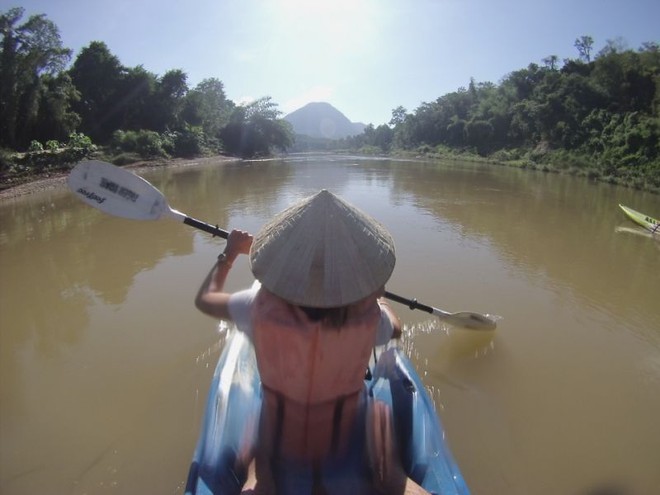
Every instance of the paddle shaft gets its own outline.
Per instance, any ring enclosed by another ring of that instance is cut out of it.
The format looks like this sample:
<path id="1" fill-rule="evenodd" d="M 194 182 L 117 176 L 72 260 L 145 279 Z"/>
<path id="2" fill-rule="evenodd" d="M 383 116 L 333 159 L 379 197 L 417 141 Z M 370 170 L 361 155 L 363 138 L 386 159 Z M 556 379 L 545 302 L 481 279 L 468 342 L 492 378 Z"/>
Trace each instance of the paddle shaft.
<path id="1" fill-rule="evenodd" d="M 198 220 L 187 216 L 186 215 L 182 223 L 193 227 L 211 234 L 215 237 L 220 237 L 224 239 L 228 239 L 229 233 L 225 230 L 221 229 L 217 226 L 212 225 Z"/>
<path id="2" fill-rule="evenodd" d="M 402 304 L 408 306 L 412 310 L 418 309 L 426 312 L 430 314 L 434 314 L 434 308 L 418 302 L 416 299 L 409 299 L 390 292 L 386 290 L 384 296 L 388 299 Z"/>

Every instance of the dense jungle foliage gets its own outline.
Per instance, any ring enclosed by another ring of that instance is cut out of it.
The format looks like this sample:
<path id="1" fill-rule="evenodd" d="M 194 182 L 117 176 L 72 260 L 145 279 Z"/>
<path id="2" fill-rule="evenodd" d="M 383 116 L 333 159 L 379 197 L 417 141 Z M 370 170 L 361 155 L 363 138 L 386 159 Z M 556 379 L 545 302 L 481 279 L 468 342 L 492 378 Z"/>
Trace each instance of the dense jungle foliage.
<path id="1" fill-rule="evenodd" d="M 534 64 L 509 74 L 499 84 L 470 82 L 469 86 L 422 105 L 410 114 L 402 106 L 394 110 L 389 126 L 369 127 L 362 135 L 347 139 L 347 145 L 380 151 L 404 150 L 449 156 L 467 152 L 496 161 L 545 170 L 560 170 L 644 189 L 660 191 L 660 51 L 657 43 L 646 43 L 637 51 L 626 49 L 622 40 L 611 41 L 592 59 L 593 38 L 583 35 L 574 42 L 580 58 L 564 61 L 560 68 L 556 56 L 547 57 L 541 66 Z"/>
<path id="2" fill-rule="evenodd" d="M 58 28 L 44 15 L 33 16 L 21 23 L 25 9 L 14 8 L 0 14 L 1 43 L 0 48 L 0 175 L 13 175 L 63 166 L 98 152 L 99 148 L 116 163 L 134 161 L 138 158 L 171 157 L 189 157 L 212 153 L 222 153 L 243 157 L 251 157 L 270 154 L 274 150 L 284 150 L 293 143 L 293 134 L 289 124 L 278 117 L 282 114 L 269 96 L 246 105 L 238 106 L 226 97 L 223 83 L 215 78 L 208 78 L 193 88 L 188 87 L 186 74 L 180 70 L 171 70 L 160 77 L 140 67 L 124 67 L 103 42 L 94 41 L 81 50 L 68 69 L 72 51 L 63 47 Z"/>
<path id="3" fill-rule="evenodd" d="M 242 157 L 261 156 L 293 147 L 293 131 L 269 96 L 246 105 L 237 105 L 226 97 L 222 81 L 212 76 L 190 89 L 185 71 L 174 69 L 159 77 L 141 67 L 125 67 L 103 42 L 93 41 L 72 60 L 72 50 L 63 47 L 57 26 L 44 15 L 34 15 L 23 21 L 24 9 L 18 7 L 0 13 L 0 176 L 4 177 L 67 166 L 85 156 L 102 152 L 104 157 L 119 164 L 142 158 L 187 157 L 218 153 Z M 470 81 L 469 85 L 409 112 L 401 106 L 393 110 L 390 123 L 368 127 L 363 134 L 330 143 L 314 143 L 315 149 L 344 149 L 380 153 L 470 157 L 546 170 L 559 170 L 660 192 L 660 50 L 657 42 L 646 43 L 636 51 L 628 49 L 621 40 L 610 41 L 592 58 L 594 39 L 584 35 L 575 41 L 578 57 L 560 62 L 555 55 L 507 75 L 498 83 Z"/>

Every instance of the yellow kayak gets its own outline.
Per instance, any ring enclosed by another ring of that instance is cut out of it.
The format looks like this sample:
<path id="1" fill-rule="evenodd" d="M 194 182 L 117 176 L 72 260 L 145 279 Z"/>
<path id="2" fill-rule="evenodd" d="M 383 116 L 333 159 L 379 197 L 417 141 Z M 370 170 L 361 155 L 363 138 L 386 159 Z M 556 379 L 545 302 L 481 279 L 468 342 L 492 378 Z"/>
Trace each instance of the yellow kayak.
<path id="1" fill-rule="evenodd" d="M 656 233 L 660 232 L 660 221 L 649 216 L 632 209 L 623 205 L 619 204 L 619 206 L 630 219 L 639 225 L 652 232 L 652 233 Z"/>

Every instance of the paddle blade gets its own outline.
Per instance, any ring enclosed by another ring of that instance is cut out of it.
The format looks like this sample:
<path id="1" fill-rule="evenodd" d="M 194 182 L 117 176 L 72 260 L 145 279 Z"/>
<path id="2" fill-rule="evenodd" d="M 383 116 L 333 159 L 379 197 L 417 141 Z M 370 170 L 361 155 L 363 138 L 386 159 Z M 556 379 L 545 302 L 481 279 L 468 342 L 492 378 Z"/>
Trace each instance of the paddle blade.
<path id="1" fill-rule="evenodd" d="M 83 201 L 89 205 L 110 214 L 130 219 L 143 220 L 154 220 L 159 218 L 170 209 L 164 196 L 152 185 L 144 179 L 126 170 L 106 162 L 91 160 L 79 163 L 72 170 L 68 178 L 68 187 Z"/>
<path id="2" fill-rule="evenodd" d="M 473 330 L 494 330 L 497 325 L 494 320 L 484 315 L 470 312 L 446 313 L 435 310 L 434 314 L 443 320 L 455 326 Z"/>

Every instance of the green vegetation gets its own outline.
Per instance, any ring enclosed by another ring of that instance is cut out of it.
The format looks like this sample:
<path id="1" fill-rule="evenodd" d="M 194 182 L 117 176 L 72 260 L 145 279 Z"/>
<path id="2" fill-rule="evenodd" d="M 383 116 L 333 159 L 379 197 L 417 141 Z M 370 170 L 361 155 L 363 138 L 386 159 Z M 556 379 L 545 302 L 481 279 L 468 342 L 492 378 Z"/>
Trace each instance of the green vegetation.
<path id="1" fill-rule="evenodd" d="M 3 183 L 15 183 L 35 172 L 65 169 L 85 156 L 101 156 L 116 163 L 125 163 L 142 159 L 197 156 L 207 154 L 229 153 L 239 157 L 253 157 L 271 154 L 271 150 L 285 149 L 293 143 L 293 135 L 289 124 L 282 120 L 276 104 L 267 96 L 245 106 L 239 106 L 227 99 L 222 81 L 214 78 L 206 79 L 192 89 L 187 86 L 187 75 L 179 69 L 171 70 L 162 76 L 148 72 L 142 66 L 124 67 L 103 42 L 93 41 L 80 52 L 69 68 L 71 50 L 63 47 L 58 28 L 44 15 L 35 15 L 23 22 L 24 8 L 13 8 L 0 14 L 0 175 Z"/>
<path id="2" fill-rule="evenodd" d="M 0 177 L 3 183 L 37 172 L 65 169 L 84 156 L 95 155 L 120 164 L 141 159 L 184 157 L 223 153 L 241 157 L 265 156 L 293 146 L 293 132 L 269 96 L 242 107 L 228 99 L 220 79 L 210 78 L 189 89 L 185 72 L 176 68 L 159 77 L 141 67 L 124 67 L 103 42 L 94 41 L 82 49 L 68 69 L 72 51 L 63 47 L 57 27 L 43 15 L 32 16 L 21 24 L 24 10 L 16 7 L 0 14 Z M 335 141 L 299 137 L 295 147 L 306 151 L 348 149 L 365 153 L 468 158 L 540 170 L 570 173 L 660 193 L 660 50 L 657 42 L 647 43 L 637 50 L 628 50 L 620 40 L 610 41 L 593 57 L 594 40 L 584 35 L 575 41 L 578 57 L 560 62 L 555 55 L 505 76 L 499 84 L 474 82 L 409 112 L 401 106 L 393 110 L 389 125 L 368 126 L 362 135 Z"/>
<path id="3" fill-rule="evenodd" d="M 377 150 L 383 153 L 430 155 L 442 157 L 467 157 L 534 169 L 570 173 L 660 193 L 660 51 L 657 43 L 647 43 L 636 51 L 625 49 L 621 41 L 608 41 L 604 49 L 591 59 L 593 40 L 586 35 L 574 42 L 580 58 L 566 61 L 559 69 L 556 56 L 546 57 L 543 66 L 532 64 L 505 77 L 499 84 L 470 82 L 469 86 L 422 105 L 410 114 L 402 106 L 394 110 L 389 125 L 371 126 L 362 135 L 347 139 L 339 146 L 355 150 Z"/>

